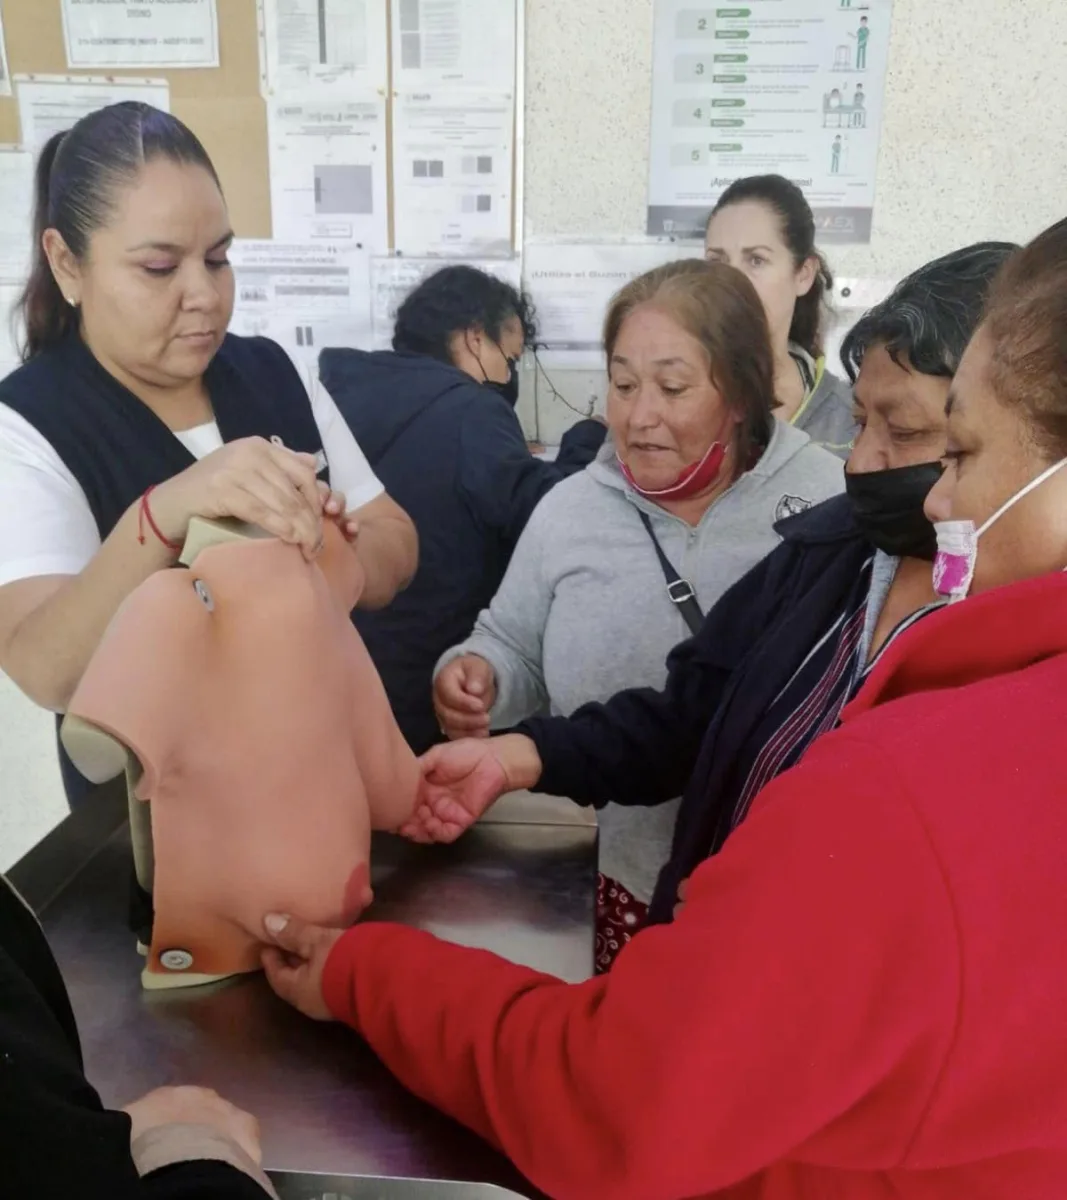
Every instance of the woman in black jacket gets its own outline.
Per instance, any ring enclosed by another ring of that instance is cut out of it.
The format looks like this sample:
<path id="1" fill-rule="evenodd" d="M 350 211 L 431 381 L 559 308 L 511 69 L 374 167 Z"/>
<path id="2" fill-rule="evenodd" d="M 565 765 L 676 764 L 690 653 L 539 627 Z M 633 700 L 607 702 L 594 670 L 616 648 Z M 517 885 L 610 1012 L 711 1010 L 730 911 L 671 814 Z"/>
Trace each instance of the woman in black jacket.
<path id="1" fill-rule="evenodd" d="M 6 1196 L 123 1200 L 258 1200 L 275 1193 L 259 1166 L 258 1128 L 254 1119 L 202 1088 L 162 1088 L 120 1111 L 106 1110 L 83 1071 L 78 1035 L 66 988 L 36 917 L 0 875 L 0 1190 Z"/>
<path id="2" fill-rule="evenodd" d="M 709 613 L 699 634 L 672 651 L 665 690 L 631 689 L 564 718 L 534 719 L 491 741 L 466 740 L 433 750 L 424 761 L 423 801 L 406 833 L 420 840 L 452 840 L 505 791 L 528 787 L 588 804 L 655 805 L 683 793 L 671 855 L 659 878 L 649 911 L 649 922 L 669 921 L 682 883 L 745 817 L 751 800 L 769 780 L 798 762 L 813 740 L 835 724 L 839 713 L 885 646 L 935 599 L 930 580 L 935 541 L 922 509 L 926 494 L 940 476 L 945 439 L 945 400 L 959 358 L 979 321 L 988 287 L 1013 246 L 986 242 L 951 254 L 918 270 L 857 324 L 844 343 L 841 355 L 854 383 L 855 416 L 860 430 L 847 465 L 847 493 L 778 524 L 783 543 L 732 588 Z"/>
<path id="3" fill-rule="evenodd" d="M 565 435 L 558 458 L 552 463 L 531 455 L 514 408 L 518 397 L 517 361 L 537 336 L 529 299 L 505 282 L 467 265 L 452 265 L 439 270 L 416 287 L 398 309 L 391 353 L 329 348 L 320 356 L 320 376 L 385 488 L 413 519 L 420 541 L 420 561 L 414 579 L 386 610 L 355 613 L 355 622 L 380 673 L 402 733 L 418 754 L 442 738 L 432 703 L 432 670 L 442 653 L 464 639 L 498 588 L 522 530 L 541 497 L 557 482 L 591 462 L 605 438 L 605 425 L 593 419 L 580 422 Z"/>

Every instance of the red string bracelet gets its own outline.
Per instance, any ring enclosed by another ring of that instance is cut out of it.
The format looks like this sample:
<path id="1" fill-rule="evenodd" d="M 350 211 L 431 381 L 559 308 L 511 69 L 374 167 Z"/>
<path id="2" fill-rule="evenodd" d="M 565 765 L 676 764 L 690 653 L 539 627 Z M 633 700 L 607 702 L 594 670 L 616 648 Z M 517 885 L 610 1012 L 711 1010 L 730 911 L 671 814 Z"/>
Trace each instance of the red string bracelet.
<path id="1" fill-rule="evenodd" d="M 144 526 L 146 522 L 154 535 L 164 546 L 173 552 L 179 552 L 182 548 L 182 544 L 173 542 L 164 535 L 154 520 L 149 504 L 149 497 L 155 489 L 155 484 L 146 489 L 141 498 L 138 515 L 138 541 L 143 546 L 146 540 Z"/>

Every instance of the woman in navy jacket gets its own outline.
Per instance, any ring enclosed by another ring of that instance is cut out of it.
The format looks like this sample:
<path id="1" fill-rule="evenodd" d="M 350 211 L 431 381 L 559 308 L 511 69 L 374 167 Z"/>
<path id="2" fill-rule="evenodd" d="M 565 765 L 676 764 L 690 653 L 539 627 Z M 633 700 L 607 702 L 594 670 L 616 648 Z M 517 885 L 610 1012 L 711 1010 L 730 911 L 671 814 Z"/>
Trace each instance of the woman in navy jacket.
<path id="1" fill-rule="evenodd" d="M 529 516 L 545 493 L 563 478 L 591 463 L 605 438 L 605 425 L 596 419 L 581 421 L 564 436 L 558 458 L 552 463 L 530 454 L 515 409 L 518 393 L 517 361 L 537 336 L 529 300 L 505 282 L 469 266 L 453 264 L 428 277 L 405 299 L 397 314 L 392 353 L 329 348 L 320 355 L 320 375 L 385 487 L 414 521 L 420 540 L 420 563 L 412 583 L 387 610 L 357 613 L 356 624 L 380 673 L 402 732 L 418 754 L 442 738 L 432 703 L 432 671 L 441 654 L 467 636 L 478 614 L 494 596 Z"/>

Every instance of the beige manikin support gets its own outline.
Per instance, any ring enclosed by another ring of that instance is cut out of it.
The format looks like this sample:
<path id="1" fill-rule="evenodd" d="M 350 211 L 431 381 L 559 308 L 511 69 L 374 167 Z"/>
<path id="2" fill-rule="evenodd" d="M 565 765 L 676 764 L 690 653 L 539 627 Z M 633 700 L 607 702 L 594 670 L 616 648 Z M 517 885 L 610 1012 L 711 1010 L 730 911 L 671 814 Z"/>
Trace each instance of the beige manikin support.
<path id="1" fill-rule="evenodd" d="M 153 892 L 155 865 L 150 801 L 137 797 L 137 789 L 143 774 L 141 763 L 123 743 L 103 729 L 72 713 L 63 720 L 61 740 L 73 764 L 93 783 L 105 783 L 125 772 L 127 789 L 132 848 L 136 878 L 140 887 L 149 894 Z M 212 521 L 196 518 L 191 523 L 180 559 L 182 566 L 191 567 L 203 550 L 233 542 L 266 537 L 255 527 L 227 521 Z M 163 972 L 145 967 L 141 976 L 142 985 L 147 991 L 193 987 L 218 982 L 244 971 L 216 974 L 197 973 L 189 969 L 191 963 Z M 402 762 L 401 771 L 406 787 L 413 787 L 417 769 L 408 749 L 405 745 L 400 756 L 411 760 Z M 404 816 L 403 812 L 375 821 L 375 828 L 395 828 Z M 180 958 L 185 952 L 178 950 L 161 953 L 160 957 L 166 966 L 168 953 Z M 139 952 L 148 955 L 149 949 L 139 944 Z"/>

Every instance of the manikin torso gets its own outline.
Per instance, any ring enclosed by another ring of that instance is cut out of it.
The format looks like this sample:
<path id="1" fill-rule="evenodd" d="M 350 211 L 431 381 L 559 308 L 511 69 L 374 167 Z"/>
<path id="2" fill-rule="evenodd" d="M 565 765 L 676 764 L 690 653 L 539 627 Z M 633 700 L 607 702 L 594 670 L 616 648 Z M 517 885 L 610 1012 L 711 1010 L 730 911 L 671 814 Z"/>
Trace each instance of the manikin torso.
<path id="1" fill-rule="evenodd" d="M 364 583 L 359 562 L 331 524 L 322 556 L 309 565 L 298 549 L 264 538 L 212 545 L 197 554 L 190 568 L 161 571 L 130 595 L 111 623 L 70 705 L 69 714 L 116 738 L 141 765 L 136 798 L 151 802 L 154 922 L 144 985 L 181 986 L 258 968 L 263 915 L 283 911 L 329 927 L 350 924 L 370 901 L 369 866 L 370 830 L 398 828 L 413 808 L 419 769 L 392 716 L 380 679 L 349 617 Z"/>

